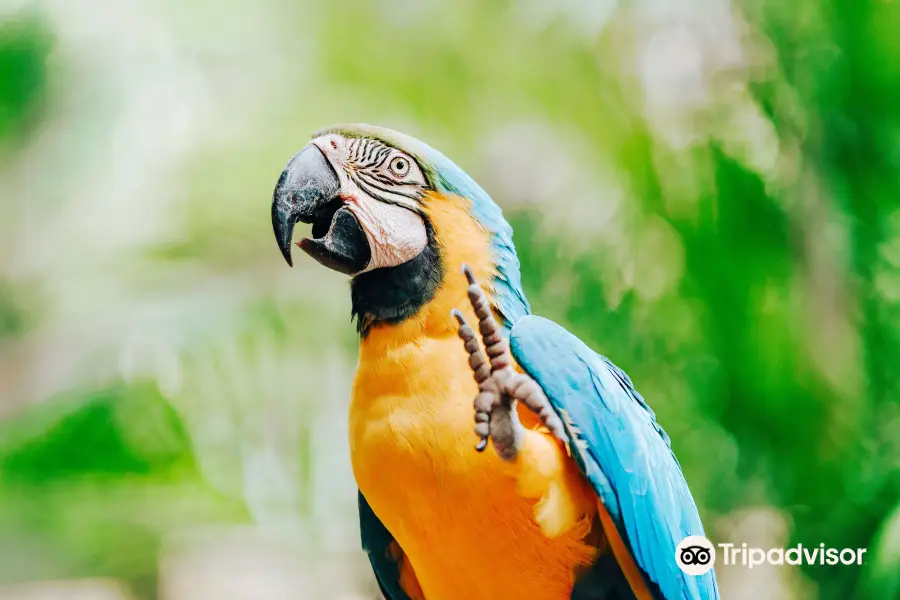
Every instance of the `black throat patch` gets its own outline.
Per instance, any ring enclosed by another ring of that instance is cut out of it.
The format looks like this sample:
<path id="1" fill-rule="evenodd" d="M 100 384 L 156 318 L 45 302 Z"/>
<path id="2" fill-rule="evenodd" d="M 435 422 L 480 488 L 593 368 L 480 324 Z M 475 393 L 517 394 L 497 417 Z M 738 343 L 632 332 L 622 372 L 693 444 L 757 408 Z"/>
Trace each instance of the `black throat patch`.
<path id="1" fill-rule="evenodd" d="M 427 246 L 414 258 L 398 266 L 377 269 L 356 276 L 351 283 L 352 317 L 356 320 L 358 333 L 364 338 L 372 326 L 379 323 L 398 323 L 414 315 L 425 305 L 432 300 L 443 278 L 443 267 L 439 249 L 436 243 L 432 226 L 426 219 L 425 224 L 427 236 Z"/>

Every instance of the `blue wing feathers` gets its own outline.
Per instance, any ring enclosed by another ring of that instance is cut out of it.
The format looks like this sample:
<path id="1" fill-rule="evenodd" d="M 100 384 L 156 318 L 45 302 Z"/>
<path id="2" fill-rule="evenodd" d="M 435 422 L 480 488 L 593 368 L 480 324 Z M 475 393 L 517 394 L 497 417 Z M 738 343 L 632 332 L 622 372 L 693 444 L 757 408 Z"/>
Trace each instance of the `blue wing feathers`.
<path id="1" fill-rule="evenodd" d="M 636 401 L 647 411 L 656 430 L 665 442 L 667 446 L 671 448 L 671 442 L 669 437 L 657 422 L 655 413 L 652 409 L 646 402 L 640 393 L 637 392 L 629 376 L 606 357 L 598 355 L 604 362 L 620 383 L 620 384 L 632 398 Z"/>
<path id="2" fill-rule="evenodd" d="M 669 438 L 657 423 L 653 412 L 634 388 L 626 374 L 563 328 L 544 318 L 528 316 L 516 322 L 511 330 L 510 343 L 514 358 L 542 387 L 556 410 L 580 438 L 579 462 L 615 521 L 622 537 L 630 546 L 637 564 L 668 600 L 713 600 L 719 598 L 714 572 L 698 577 L 682 573 L 675 562 L 675 547 L 686 536 L 704 534 L 697 510 L 678 463 L 671 450 Z"/>

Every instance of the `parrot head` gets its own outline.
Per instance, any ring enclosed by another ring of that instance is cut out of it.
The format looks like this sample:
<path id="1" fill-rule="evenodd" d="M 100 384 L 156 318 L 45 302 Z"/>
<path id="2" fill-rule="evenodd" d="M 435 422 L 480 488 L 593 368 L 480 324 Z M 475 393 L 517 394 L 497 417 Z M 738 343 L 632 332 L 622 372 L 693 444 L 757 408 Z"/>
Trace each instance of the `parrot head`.
<path id="1" fill-rule="evenodd" d="M 461 260 L 485 264 L 486 278 L 493 281 L 498 309 L 508 323 L 529 311 L 521 289 L 519 266 L 512 243 L 512 233 L 498 206 L 464 171 L 444 155 L 412 137 L 380 127 L 360 124 L 328 127 L 314 134 L 311 142 L 289 160 L 274 189 L 271 214 L 276 241 L 286 262 L 292 266 L 291 245 L 296 223 L 312 224 L 310 235 L 296 244 L 308 255 L 324 266 L 350 276 L 353 311 L 362 332 L 373 322 L 397 323 L 415 314 L 438 294 L 449 267 L 458 268 Z M 483 253 L 474 248 L 478 239 L 484 240 Z"/>

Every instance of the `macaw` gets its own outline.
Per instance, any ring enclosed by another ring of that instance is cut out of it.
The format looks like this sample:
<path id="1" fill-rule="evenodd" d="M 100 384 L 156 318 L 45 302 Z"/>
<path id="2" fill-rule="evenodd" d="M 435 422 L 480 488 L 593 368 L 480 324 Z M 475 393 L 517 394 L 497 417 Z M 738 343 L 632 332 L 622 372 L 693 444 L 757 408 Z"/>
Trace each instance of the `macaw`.
<path id="1" fill-rule="evenodd" d="M 276 241 L 289 266 L 295 223 L 312 224 L 311 235 L 296 244 L 323 266 L 351 276 L 351 303 L 360 339 L 349 417 L 351 465 L 357 483 L 361 539 L 386 600 L 621 599 L 711 600 L 719 598 L 714 571 L 698 576 L 686 574 L 676 565 L 676 547 L 685 537 L 704 535 L 698 511 L 665 432 L 626 374 L 558 324 L 532 314 L 523 290 L 511 228 L 490 196 L 446 156 L 410 136 L 379 127 L 357 124 L 324 128 L 288 162 L 275 186 L 271 214 Z M 479 440 L 472 445 L 472 425 Z"/>

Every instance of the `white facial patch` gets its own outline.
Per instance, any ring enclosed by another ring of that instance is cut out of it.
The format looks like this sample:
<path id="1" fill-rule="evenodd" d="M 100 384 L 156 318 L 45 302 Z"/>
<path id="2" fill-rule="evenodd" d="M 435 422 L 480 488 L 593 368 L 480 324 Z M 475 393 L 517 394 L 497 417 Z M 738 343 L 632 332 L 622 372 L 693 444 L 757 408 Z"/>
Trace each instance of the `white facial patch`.
<path id="1" fill-rule="evenodd" d="M 412 159 L 396 150 L 383 159 L 382 176 L 391 176 L 397 181 L 389 183 L 381 182 L 378 192 L 384 199 L 376 199 L 357 184 L 360 176 L 362 159 L 377 157 L 377 149 L 361 147 L 359 138 L 349 140 L 338 134 L 330 133 L 313 140 L 334 168 L 341 184 L 341 196 L 362 227 L 370 245 L 371 259 L 364 272 L 380 268 L 398 266 L 412 259 L 424 250 L 428 242 L 425 224 L 421 216 L 415 211 L 418 205 L 415 200 L 390 190 L 390 185 L 396 185 L 398 189 L 409 189 L 410 185 L 418 184 L 424 187 L 425 179 Z M 358 174 L 354 177 L 350 176 L 351 171 Z"/>
<path id="2" fill-rule="evenodd" d="M 427 246 L 427 235 L 425 225 L 420 216 L 406 208 L 381 202 L 361 194 L 357 198 L 357 202 L 348 203 L 348 207 L 361 224 L 369 242 L 372 256 L 370 261 L 364 272 L 379 268 L 397 266 L 410 260 L 419 254 Z"/>

